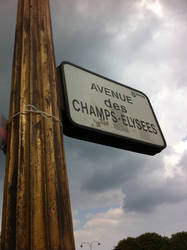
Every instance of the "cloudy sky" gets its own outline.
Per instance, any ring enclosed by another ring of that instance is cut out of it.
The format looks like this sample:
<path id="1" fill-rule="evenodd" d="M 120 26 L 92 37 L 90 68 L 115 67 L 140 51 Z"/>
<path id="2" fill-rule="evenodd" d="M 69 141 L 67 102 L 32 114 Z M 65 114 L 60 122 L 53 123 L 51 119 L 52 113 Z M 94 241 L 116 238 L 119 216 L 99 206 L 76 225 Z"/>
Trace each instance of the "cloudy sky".
<path id="1" fill-rule="evenodd" d="M 51 0 L 51 9 L 55 51 L 57 65 L 66 60 L 119 82 L 142 91 L 149 96 L 167 143 L 167 148 L 155 156 L 148 156 L 65 137 L 65 146 L 69 179 L 76 246 L 78 250 L 82 241 L 90 241 L 97 240 L 102 243 L 100 249 L 109 250 L 120 240 L 128 236 L 136 236 L 146 232 L 156 232 L 163 235 L 170 235 L 177 232 L 187 230 L 187 117 L 186 113 L 187 105 L 187 51 L 186 47 L 187 33 L 187 0 L 181 0 L 93 0 Z M 8 117 L 9 104 L 11 71 L 17 1 L 11 0 L 0 0 L 0 113 Z M 0 210 L 2 205 L 4 169 L 4 155 L 0 151 Z"/>

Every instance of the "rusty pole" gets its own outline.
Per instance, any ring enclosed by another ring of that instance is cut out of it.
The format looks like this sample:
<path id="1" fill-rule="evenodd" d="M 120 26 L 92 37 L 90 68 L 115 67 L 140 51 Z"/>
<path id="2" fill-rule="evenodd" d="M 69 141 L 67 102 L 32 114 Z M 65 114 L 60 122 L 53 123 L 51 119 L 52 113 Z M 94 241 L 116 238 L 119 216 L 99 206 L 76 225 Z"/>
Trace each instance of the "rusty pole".
<path id="1" fill-rule="evenodd" d="M 2 250 L 75 250 L 74 242 L 71 211 L 67 175 L 62 136 L 62 128 L 59 120 L 59 112 L 57 103 L 56 78 L 56 71 L 51 26 L 50 9 L 48 0 L 18 0 L 18 7 L 12 78 L 11 100 L 10 107 L 10 122 L 8 126 L 8 141 L 4 190 L 3 218 L 2 219 Z M 39 110 L 57 118 L 43 117 L 41 113 L 37 113 L 29 112 L 34 109 L 28 104 L 31 104 Z M 30 111 L 26 113 L 23 112 L 29 109 Z"/>

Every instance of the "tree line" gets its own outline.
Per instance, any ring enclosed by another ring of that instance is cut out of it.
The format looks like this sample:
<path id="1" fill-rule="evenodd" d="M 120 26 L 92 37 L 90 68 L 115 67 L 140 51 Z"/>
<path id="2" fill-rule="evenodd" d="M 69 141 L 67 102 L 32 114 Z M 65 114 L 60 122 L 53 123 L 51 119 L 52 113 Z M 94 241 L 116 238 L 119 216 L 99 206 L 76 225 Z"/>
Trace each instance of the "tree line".
<path id="1" fill-rule="evenodd" d="M 171 235 L 171 237 L 162 236 L 156 233 L 146 233 L 139 236 L 135 238 L 131 237 L 126 238 L 118 242 L 118 243 L 113 250 L 187 250 L 187 232 L 178 232 L 178 233 Z"/>

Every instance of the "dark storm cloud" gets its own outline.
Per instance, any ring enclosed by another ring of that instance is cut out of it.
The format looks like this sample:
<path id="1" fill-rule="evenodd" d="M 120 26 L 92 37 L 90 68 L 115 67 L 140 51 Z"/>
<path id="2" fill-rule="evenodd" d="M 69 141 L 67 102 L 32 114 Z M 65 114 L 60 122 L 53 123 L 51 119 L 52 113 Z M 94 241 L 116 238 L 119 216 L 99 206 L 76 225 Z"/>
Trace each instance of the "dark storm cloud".
<path id="1" fill-rule="evenodd" d="M 128 1 L 120 1 L 120 5 L 112 1 L 106 1 L 101 3 L 101 1 L 54 1 L 52 3 L 52 13 L 54 40 L 57 61 L 57 65 L 64 60 L 68 60 L 89 69 L 112 78 L 118 75 L 118 68 L 121 61 L 124 65 L 137 57 L 148 41 L 152 39 L 154 30 L 158 28 L 160 24 L 160 20 L 150 12 L 146 12 L 147 19 L 139 19 L 137 15 L 137 4 L 140 1 L 133 1 L 133 3 Z M 118 41 L 118 35 L 121 34 L 125 37 L 122 42 Z"/>
<path id="2" fill-rule="evenodd" d="M 98 70 L 98 66 L 99 64 L 99 69 L 98 73 L 102 73 L 106 71 L 105 67 L 108 62 L 104 62 L 105 57 L 110 54 L 111 46 L 111 35 L 105 31 L 105 23 L 103 23 L 103 18 L 105 18 L 105 15 L 101 16 L 98 15 L 99 7 L 98 11 L 90 9 L 87 14 L 86 12 L 81 13 L 78 9 L 77 2 L 73 1 L 63 1 L 63 8 L 60 3 L 59 10 L 57 10 L 56 7 L 54 0 L 52 11 L 53 15 L 53 24 L 55 51 L 57 61 L 57 65 L 62 61 L 67 60 L 79 65 L 90 69 L 94 71 Z M 55 18 L 58 16 L 59 11 L 61 12 L 60 18 Z"/>
<path id="3" fill-rule="evenodd" d="M 119 151 L 111 151 L 109 157 L 104 154 L 105 158 L 102 162 L 96 154 L 92 154 L 92 158 L 88 159 L 94 162 L 95 157 L 95 164 L 100 166 L 100 168 L 95 168 L 92 172 L 87 178 L 86 180 L 83 180 L 81 187 L 82 190 L 91 193 L 98 193 L 110 190 L 114 188 L 120 188 L 127 183 L 128 186 L 133 180 L 137 180 L 137 176 L 141 173 L 145 172 L 148 168 L 146 164 L 145 164 L 147 157 L 145 156 L 132 153 L 121 150 Z M 150 166 L 149 172 L 151 168 Z"/>
<path id="4" fill-rule="evenodd" d="M 182 172 L 182 176 L 178 175 L 168 178 L 164 177 L 164 166 L 162 157 L 157 156 L 153 157 L 149 157 L 122 151 L 113 153 L 111 158 L 102 159 L 102 154 L 97 156 L 97 149 L 89 157 L 89 162 L 92 162 L 91 166 L 93 166 L 91 173 L 85 167 L 84 172 L 84 178 L 80 178 L 80 187 L 82 191 L 92 195 L 98 195 L 103 192 L 116 189 L 117 188 L 123 190 L 125 197 L 123 205 L 125 211 L 131 212 L 133 211 L 142 213 L 151 212 L 157 207 L 163 204 L 171 204 L 186 200 L 187 196 L 185 182 L 187 175 L 185 168 L 184 168 L 187 161 L 187 153 L 184 154 L 179 164 L 179 166 Z M 94 168 L 94 163 L 96 167 L 99 165 L 100 169 L 97 167 Z M 86 148 L 84 152 L 86 156 Z"/>
<path id="5" fill-rule="evenodd" d="M 92 143 L 85 141 L 74 139 L 70 139 L 69 137 L 65 137 L 65 141 L 67 144 L 67 150 L 75 151 L 78 153 L 79 157 L 83 159 L 88 160 L 95 163 L 96 166 L 98 163 L 102 163 L 107 159 L 109 162 L 119 155 L 124 151 L 107 146 L 99 145 L 101 144 Z"/>
<path id="6" fill-rule="evenodd" d="M 88 192 L 101 192 L 112 189 L 117 187 L 119 188 L 125 183 L 131 180 L 137 176 L 140 171 L 142 171 L 142 166 L 144 165 L 144 161 L 143 158 L 136 156 L 138 157 L 132 156 L 129 152 L 129 154 L 124 151 L 121 151 L 120 154 L 113 155 L 113 157 L 105 160 L 105 166 L 101 165 L 101 169 L 94 172 L 92 176 L 91 176 L 83 183 L 81 188 L 82 190 L 86 190 Z M 123 162 L 121 162 L 120 158 L 124 158 Z"/>
<path id="7" fill-rule="evenodd" d="M 130 177 L 131 179 L 131 176 L 125 175 L 124 170 L 122 167 L 118 167 L 116 166 L 108 171 L 106 170 L 107 169 L 98 171 L 82 185 L 82 190 L 86 190 L 88 192 L 101 192 L 112 189 L 118 187 Z"/>
<path id="8" fill-rule="evenodd" d="M 90 207 L 103 207 L 110 202 L 109 200 L 108 194 L 105 200 L 105 193 L 110 192 L 116 189 L 120 189 L 122 183 L 126 182 L 128 178 L 132 179 L 133 174 L 134 176 L 138 167 L 139 169 L 142 160 L 135 157 L 135 155 L 138 157 L 138 154 L 134 154 L 123 150 L 120 150 L 92 143 L 81 141 L 75 139 L 73 140 L 65 137 L 65 146 L 67 162 L 67 166 L 70 186 L 70 190 L 72 203 L 75 208 Z M 103 196 L 102 203 L 98 203 L 98 199 L 101 195 Z M 115 202 L 113 196 L 110 199 Z M 115 201 L 119 203 L 119 200 Z"/>
<path id="9" fill-rule="evenodd" d="M 128 188 L 128 190 L 127 195 L 124 201 L 124 210 L 126 211 L 133 212 L 131 211 L 147 213 L 148 212 L 152 212 L 156 207 L 161 205 L 165 203 L 176 203 L 187 199 L 187 196 L 184 191 L 179 189 L 180 182 L 170 181 L 164 184 L 160 183 L 160 187 L 153 187 L 152 189 L 151 185 L 145 186 L 136 183 L 133 187 L 133 189 Z M 131 192 L 129 191 L 132 190 Z"/>
<path id="10" fill-rule="evenodd" d="M 158 206 L 169 203 L 167 204 L 177 203 L 182 201 L 187 200 L 187 191 L 186 193 L 187 185 L 186 183 L 187 177 L 186 165 L 187 161 L 187 151 L 185 151 L 178 165 L 180 172 L 173 177 L 164 178 L 161 174 L 157 175 L 152 174 L 152 177 L 149 172 L 148 174 L 144 171 L 139 177 L 131 182 L 124 185 L 123 190 L 126 194 L 126 198 L 124 200 L 124 207 L 125 211 L 146 212 L 151 212 Z M 160 162 L 160 166 L 155 164 L 155 169 L 157 172 L 159 167 L 163 168 L 162 162 Z"/>

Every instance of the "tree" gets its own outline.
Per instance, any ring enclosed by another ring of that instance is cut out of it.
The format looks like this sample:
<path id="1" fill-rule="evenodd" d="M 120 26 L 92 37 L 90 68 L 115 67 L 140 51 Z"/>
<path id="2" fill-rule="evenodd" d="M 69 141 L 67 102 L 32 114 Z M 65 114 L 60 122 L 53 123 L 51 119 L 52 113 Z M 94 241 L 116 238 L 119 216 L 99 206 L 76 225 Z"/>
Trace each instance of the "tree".
<path id="1" fill-rule="evenodd" d="M 179 232 L 177 233 L 172 235 L 171 238 L 171 248 L 172 246 L 171 250 L 187 250 L 187 232 Z"/>
<path id="2" fill-rule="evenodd" d="M 139 250 L 160 250 L 164 244 L 166 240 L 166 236 L 164 239 L 162 236 L 155 233 L 146 233 L 140 236 L 136 239 L 137 241 L 138 247 L 139 245 Z"/>
<path id="3" fill-rule="evenodd" d="M 138 245 L 136 242 L 136 239 L 131 237 L 126 238 L 128 239 L 121 240 L 115 248 L 114 250 L 139 250 Z"/>
<path id="4" fill-rule="evenodd" d="M 178 232 L 180 233 L 173 234 L 170 238 L 154 233 L 147 233 L 143 234 L 136 238 L 129 237 L 126 239 L 121 240 L 118 244 L 113 250 L 187 250 L 187 232 Z"/>
<path id="5" fill-rule="evenodd" d="M 171 247 L 170 239 L 169 238 L 164 236 L 163 238 L 162 236 L 163 240 L 162 245 L 160 249 L 161 250 L 172 250 Z"/>

